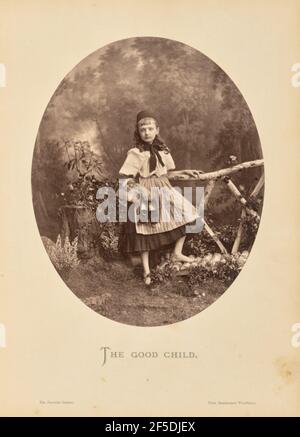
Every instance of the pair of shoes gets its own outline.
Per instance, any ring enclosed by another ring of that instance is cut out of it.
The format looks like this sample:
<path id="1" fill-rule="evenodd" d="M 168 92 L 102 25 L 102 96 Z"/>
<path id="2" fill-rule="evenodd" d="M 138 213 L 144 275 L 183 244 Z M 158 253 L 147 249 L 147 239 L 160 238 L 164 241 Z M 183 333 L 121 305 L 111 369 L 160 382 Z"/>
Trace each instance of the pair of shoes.
<path id="1" fill-rule="evenodd" d="M 144 273 L 143 277 L 145 285 L 149 286 L 151 283 L 151 274 L 149 273 L 145 275 Z"/>

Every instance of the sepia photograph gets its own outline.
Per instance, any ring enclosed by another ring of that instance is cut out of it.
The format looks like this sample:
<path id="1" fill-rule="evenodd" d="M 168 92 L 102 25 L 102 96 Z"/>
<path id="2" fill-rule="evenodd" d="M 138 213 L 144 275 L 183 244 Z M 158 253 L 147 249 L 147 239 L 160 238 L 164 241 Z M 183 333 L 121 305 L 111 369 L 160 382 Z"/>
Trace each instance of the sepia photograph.
<path id="1" fill-rule="evenodd" d="M 242 272 L 256 238 L 263 209 L 264 185 L 264 163 L 260 139 L 253 114 L 234 80 L 206 54 L 180 42 L 165 38 L 144 36 L 119 40 L 100 48 L 79 62 L 61 81 L 46 108 L 40 123 L 33 154 L 31 174 L 33 207 L 40 237 L 51 263 L 70 290 L 87 306 L 100 315 L 123 324 L 148 327 L 167 325 L 185 320 L 202 312 L 226 292 L 230 293 L 230 286 Z"/>
<path id="2" fill-rule="evenodd" d="M 51 0 L 13 0 L 0 3 L 0 56 L 1 203 L 0 336 L 0 415 L 7 417 L 99 417 L 101 430 L 141 432 L 168 430 L 175 432 L 201 430 L 202 417 L 283 417 L 300 416 L 299 370 L 300 333 L 299 254 L 299 170 L 300 60 L 299 56 L 300 0 L 229 1 L 159 1 L 147 3 L 134 0 Z"/>

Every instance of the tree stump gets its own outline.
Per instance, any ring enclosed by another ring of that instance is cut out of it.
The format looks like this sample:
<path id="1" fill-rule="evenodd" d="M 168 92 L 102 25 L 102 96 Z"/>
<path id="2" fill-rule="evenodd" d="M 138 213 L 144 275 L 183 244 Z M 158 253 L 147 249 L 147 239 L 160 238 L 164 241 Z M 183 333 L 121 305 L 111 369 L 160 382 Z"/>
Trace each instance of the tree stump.
<path id="1" fill-rule="evenodd" d="M 99 227 L 95 213 L 87 207 L 79 205 L 67 205 L 60 208 L 61 228 L 61 236 L 63 242 L 67 236 L 71 242 L 76 237 L 78 237 L 78 256 L 86 258 L 90 258 L 98 252 L 97 247 L 97 231 Z"/>

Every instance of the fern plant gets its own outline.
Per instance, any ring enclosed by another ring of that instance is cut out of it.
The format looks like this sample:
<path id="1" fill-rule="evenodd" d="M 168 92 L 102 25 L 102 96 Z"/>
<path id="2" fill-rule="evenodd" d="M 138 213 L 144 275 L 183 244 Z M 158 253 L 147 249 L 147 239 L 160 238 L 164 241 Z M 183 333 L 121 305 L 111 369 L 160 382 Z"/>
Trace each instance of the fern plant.
<path id="1" fill-rule="evenodd" d="M 76 237 L 71 243 L 68 237 L 66 237 L 64 242 L 63 242 L 59 233 L 56 243 L 52 245 L 48 248 L 48 253 L 51 260 L 54 265 L 59 271 L 66 270 L 76 267 L 80 262 L 78 258 L 78 237 Z"/>

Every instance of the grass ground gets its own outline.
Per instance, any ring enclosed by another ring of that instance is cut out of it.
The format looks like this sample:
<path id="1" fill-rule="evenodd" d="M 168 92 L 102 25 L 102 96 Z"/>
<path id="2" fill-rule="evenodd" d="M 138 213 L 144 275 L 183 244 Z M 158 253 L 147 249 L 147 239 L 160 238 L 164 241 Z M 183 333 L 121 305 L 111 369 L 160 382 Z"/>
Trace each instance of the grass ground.
<path id="1" fill-rule="evenodd" d="M 158 326 L 170 324 L 184 320 L 202 311 L 210 305 L 225 292 L 228 286 L 217 280 L 212 280 L 202 285 L 192 289 L 188 285 L 186 277 L 175 277 L 171 280 L 150 288 L 145 285 L 141 278 L 141 271 L 128 265 L 123 261 L 106 261 L 99 257 L 95 257 L 83 262 L 67 274 L 62 276 L 68 286 L 85 304 L 98 313 L 114 321 L 137 326 Z"/>

